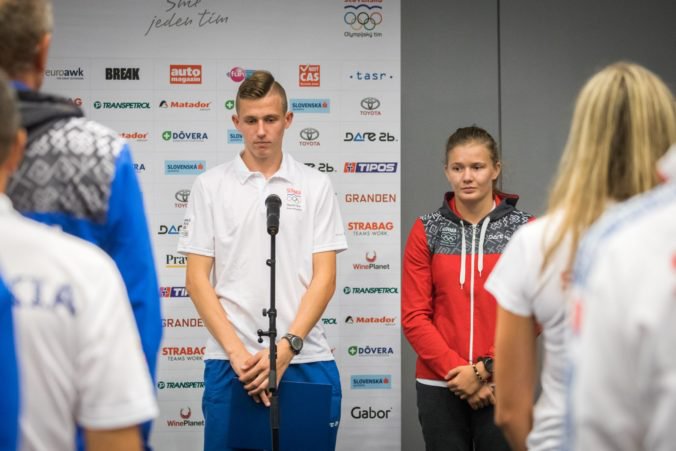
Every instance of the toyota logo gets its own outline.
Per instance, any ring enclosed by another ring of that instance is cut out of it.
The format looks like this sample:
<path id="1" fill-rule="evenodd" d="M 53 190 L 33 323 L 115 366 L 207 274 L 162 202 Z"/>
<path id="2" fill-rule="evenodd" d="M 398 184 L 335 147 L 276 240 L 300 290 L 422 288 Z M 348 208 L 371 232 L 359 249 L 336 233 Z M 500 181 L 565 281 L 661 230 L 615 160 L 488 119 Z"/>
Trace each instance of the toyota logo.
<path id="1" fill-rule="evenodd" d="M 376 98 L 371 97 L 367 97 L 362 100 L 361 103 L 362 108 L 369 111 L 374 110 L 380 107 L 380 101 Z"/>
<path id="2" fill-rule="evenodd" d="M 190 190 L 184 189 L 176 192 L 175 197 L 176 200 L 180 202 L 187 202 L 189 198 L 190 194 Z"/>
<path id="3" fill-rule="evenodd" d="M 303 140 L 308 141 L 315 141 L 319 136 L 319 132 L 317 129 L 311 128 L 306 128 L 300 131 L 300 136 Z"/>

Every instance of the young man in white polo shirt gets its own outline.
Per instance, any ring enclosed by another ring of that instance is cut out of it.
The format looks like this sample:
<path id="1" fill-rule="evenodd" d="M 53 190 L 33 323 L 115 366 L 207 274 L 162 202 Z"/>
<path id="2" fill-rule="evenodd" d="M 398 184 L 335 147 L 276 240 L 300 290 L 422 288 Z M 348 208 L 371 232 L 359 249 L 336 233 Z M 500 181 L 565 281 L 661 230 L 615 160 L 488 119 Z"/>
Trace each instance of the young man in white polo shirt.
<path id="1" fill-rule="evenodd" d="M 12 129 L 0 131 L 0 135 L 12 136 L 11 144 L 5 146 L 0 139 L 0 272 L 12 291 L 17 349 L 21 387 L 19 449 L 34 451 L 72 451 L 75 447 L 75 425 L 83 427 L 88 451 L 126 451 L 141 450 L 140 424 L 154 418 L 158 411 L 153 388 L 125 287 L 113 261 L 102 251 L 89 243 L 23 217 L 13 209 L 11 202 L 4 192 L 9 177 L 19 164 L 26 138 L 25 132 L 18 129 L 18 113 L 6 78 L 0 72 L 0 116 L 3 124 L 14 124 Z"/>
<path id="2" fill-rule="evenodd" d="M 284 132 L 291 124 L 294 115 L 288 111 L 285 91 L 269 72 L 257 71 L 240 85 L 233 122 L 243 136 L 244 149 L 234 160 L 209 170 L 197 178 L 192 189 L 178 250 L 188 256 L 186 286 L 197 309 L 211 334 L 205 354 L 205 391 L 203 401 L 205 420 L 205 450 L 226 450 L 230 409 L 229 388 L 236 383 L 257 400 L 269 405 L 268 393 L 269 355 L 267 339 L 262 345 L 257 342 L 257 329 L 267 329 L 268 321 L 260 312 L 270 304 L 269 269 L 265 262 L 270 256 L 270 238 L 267 233 L 265 199 L 272 193 L 282 198 L 279 231 L 276 237 L 276 279 L 277 329 L 279 333 L 277 364 L 278 379 L 297 380 L 333 385 L 331 412 L 332 438 L 334 448 L 340 414 L 341 391 L 338 371 L 323 329 L 318 322 L 335 290 L 336 253 L 346 249 L 347 245 L 335 194 L 327 176 L 296 161 L 281 148 Z M 213 269 L 214 284 L 209 280 Z"/>

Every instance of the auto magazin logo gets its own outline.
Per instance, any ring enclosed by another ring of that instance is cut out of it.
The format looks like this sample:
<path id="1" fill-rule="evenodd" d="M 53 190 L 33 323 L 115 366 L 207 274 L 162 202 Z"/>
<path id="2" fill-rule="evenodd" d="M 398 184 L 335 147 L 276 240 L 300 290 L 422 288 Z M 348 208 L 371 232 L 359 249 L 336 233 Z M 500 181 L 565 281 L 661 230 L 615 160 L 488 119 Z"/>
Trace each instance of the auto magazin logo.
<path id="1" fill-rule="evenodd" d="M 298 145 L 302 146 L 319 147 L 320 143 L 318 139 L 320 135 L 320 131 L 314 128 L 308 127 L 301 130 L 299 134 L 301 140 Z"/>
<path id="2" fill-rule="evenodd" d="M 344 173 L 396 173 L 398 164 L 397 162 L 345 162 L 344 167 Z"/>
<path id="3" fill-rule="evenodd" d="M 382 1 L 357 1 L 349 3 L 358 3 L 344 6 L 344 10 L 343 21 L 348 30 L 344 32 L 344 37 L 353 38 L 378 38 L 382 37 L 382 33 L 375 30 L 383 23 L 383 7 L 379 5 L 373 5 L 373 3 L 382 3 Z"/>
<path id="4" fill-rule="evenodd" d="M 169 78 L 170 84 L 202 84 L 202 65 L 177 65 L 171 64 L 169 70 Z"/>
<path id="5" fill-rule="evenodd" d="M 354 270 L 390 270 L 390 264 L 382 264 L 376 263 L 377 258 L 377 254 L 375 250 L 371 252 L 367 251 L 364 257 L 365 263 L 359 262 L 352 265 Z"/>
<path id="6" fill-rule="evenodd" d="M 320 65 L 313 65 L 309 64 L 307 65 L 299 65 L 299 87 L 320 87 Z"/>
<path id="7" fill-rule="evenodd" d="M 351 389 L 391 389 L 391 384 L 392 378 L 390 374 L 384 374 L 382 375 L 374 374 L 372 375 L 351 375 L 350 380 L 350 385 Z"/>
<path id="8" fill-rule="evenodd" d="M 381 116 L 382 114 L 379 109 L 381 104 L 380 100 L 374 97 L 367 97 L 362 99 L 360 103 L 362 110 L 360 110 L 360 115 L 365 116 Z"/>
<path id="9" fill-rule="evenodd" d="M 160 288 L 160 297 L 165 298 L 188 298 L 189 296 L 188 292 L 186 287 L 176 286 L 164 286 Z"/>
<path id="10" fill-rule="evenodd" d="M 345 286 L 343 289 L 343 293 L 347 295 L 354 294 L 398 294 L 398 287 L 353 287 Z"/>
<path id="11" fill-rule="evenodd" d="M 330 99 L 290 99 L 289 103 L 291 107 L 291 111 L 295 113 L 316 113 L 325 114 L 330 113 Z"/>
<path id="12" fill-rule="evenodd" d="M 364 346 L 350 346 L 348 349 L 348 355 L 355 357 L 390 357 L 394 355 L 394 352 L 392 347 L 383 346 L 379 347 L 375 347 L 366 345 Z"/>

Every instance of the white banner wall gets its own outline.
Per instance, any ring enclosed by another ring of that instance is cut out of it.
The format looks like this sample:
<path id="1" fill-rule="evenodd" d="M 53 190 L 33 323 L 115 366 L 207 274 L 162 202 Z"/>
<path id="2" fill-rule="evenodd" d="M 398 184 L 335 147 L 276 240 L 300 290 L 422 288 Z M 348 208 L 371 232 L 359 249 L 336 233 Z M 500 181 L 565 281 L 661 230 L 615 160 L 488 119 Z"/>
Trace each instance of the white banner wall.
<path id="1" fill-rule="evenodd" d="M 202 448 L 203 419 L 201 409 L 203 354 L 207 333 L 184 288 L 185 258 L 176 252 L 177 239 L 194 176 L 234 157 L 242 148 L 242 140 L 230 120 L 237 88 L 250 70 L 269 69 L 286 89 L 295 118 L 285 137 L 284 149 L 299 160 L 331 176 L 341 207 L 350 249 L 338 256 L 338 288 L 322 320 L 341 373 L 343 398 L 338 450 L 400 450 L 400 233 L 400 0 L 305 0 L 287 1 L 147 0 L 143 1 L 55 0 L 55 36 L 43 90 L 68 96 L 91 117 L 113 128 L 130 141 L 145 198 L 160 280 L 165 329 L 159 360 L 157 388 L 161 412 L 154 426 L 152 445 L 159 451 L 198 450 Z M 261 326 L 267 329 L 267 319 L 261 317 Z"/>

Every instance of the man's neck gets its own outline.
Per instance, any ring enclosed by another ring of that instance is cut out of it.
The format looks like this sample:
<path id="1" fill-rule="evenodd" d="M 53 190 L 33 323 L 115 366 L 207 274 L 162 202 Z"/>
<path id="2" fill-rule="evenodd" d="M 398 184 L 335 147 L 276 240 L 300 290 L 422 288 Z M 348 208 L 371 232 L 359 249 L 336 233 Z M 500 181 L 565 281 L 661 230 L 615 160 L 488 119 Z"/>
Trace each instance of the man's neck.
<path id="1" fill-rule="evenodd" d="M 277 156 L 271 157 L 263 160 L 254 158 L 251 154 L 245 150 L 241 155 L 242 160 L 249 170 L 253 172 L 260 172 L 264 176 L 266 180 L 271 177 L 280 169 L 283 157 L 281 153 Z"/>

